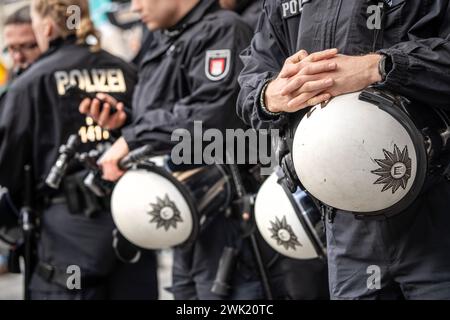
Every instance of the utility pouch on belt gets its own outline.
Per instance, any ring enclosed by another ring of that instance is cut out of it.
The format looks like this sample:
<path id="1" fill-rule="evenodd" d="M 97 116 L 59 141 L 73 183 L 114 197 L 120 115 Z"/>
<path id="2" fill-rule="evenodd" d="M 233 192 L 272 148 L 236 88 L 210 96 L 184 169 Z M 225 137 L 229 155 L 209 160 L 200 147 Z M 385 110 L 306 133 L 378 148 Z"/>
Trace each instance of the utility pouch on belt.
<path id="1" fill-rule="evenodd" d="M 84 183 L 84 179 L 86 175 L 86 171 L 83 171 L 76 173 L 69 176 L 64 179 L 63 187 L 64 193 L 67 203 L 69 210 L 72 214 L 83 214 L 88 217 L 91 218 L 95 216 L 95 214 L 105 211 L 109 210 L 108 206 L 108 202 L 106 198 L 100 198 L 95 195 L 86 187 Z"/>

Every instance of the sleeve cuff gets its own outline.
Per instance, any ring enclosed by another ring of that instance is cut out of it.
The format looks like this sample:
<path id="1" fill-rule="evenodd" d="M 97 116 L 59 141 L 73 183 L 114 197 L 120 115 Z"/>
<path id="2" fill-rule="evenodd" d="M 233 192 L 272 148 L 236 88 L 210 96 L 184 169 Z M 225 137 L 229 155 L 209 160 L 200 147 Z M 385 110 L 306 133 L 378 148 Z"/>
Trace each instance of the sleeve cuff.
<path id="1" fill-rule="evenodd" d="M 273 79 L 273 77 L 271 77 L 261 82 L 256 91 L 256 98 L 255 100 L 257 117 L 263 122 L 269 122 L 271 127 L 279 127 L 283 124 L 286 117 L 286 113 L 273 113 L 268 110 L 265 105 L 264 101 L 264 97 L 266 89 L 269 84 Z"/>
<path id="2" fill-rule="evenodd" d="M 133 150 L 139 147 L 140 146 L 137 140 L 133 126 L 128 126 L 124 128 L 121 130 L 122 136 L 125 140 L 130 150 Z"/>
<path id="3" fill-rule="evenodd" d="M 409 82 L 408 71 L 409 73 L 409 59 L 408 55 L 401 51 L 396 49 L 385 49 L 378 51 L 378 53 L 386 55 L 390 57 L 392 61 L 393 65 L 392 69 L 387 75 L 385 81 L 379 83 L 375 86 L 381 87 L 400 88 L 404 86 Z"/>

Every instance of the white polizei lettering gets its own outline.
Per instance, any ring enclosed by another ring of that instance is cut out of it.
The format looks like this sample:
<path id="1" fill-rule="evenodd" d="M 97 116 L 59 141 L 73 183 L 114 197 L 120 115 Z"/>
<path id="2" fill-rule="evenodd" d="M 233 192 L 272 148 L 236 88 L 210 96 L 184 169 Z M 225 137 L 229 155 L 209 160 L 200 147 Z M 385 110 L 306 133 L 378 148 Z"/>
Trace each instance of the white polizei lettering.
<path id="1" fill-rule="evenodd" d="M 69 77 L 67 73 L 68 72 L 61 71 L 57 71 L 59 72 L 55 72 L 55 77 L 57 86 L 57 90 L 59 95 L 64 95 L 66 91 L 66 88 L 69 83 Z"/>
<path id="2" fill-rule="evenodd" d="M 87 92 L 96 92 L 97 87 L 93 82 L 91 78 L 90 72 L 87 70 L 82 70 L 83 77 L 85 82 L 85 86 L 84 90 Z"/>
<path id="3" fill-rule="evenodd" d="M 297 1 L 299 0 L 293 0 L 291 1 L 290 2 L 290 8 L 291 14 L 295 14 L 298 13 L 298 3 Z"/>
<path id="4" fill-rule="evenodd" d="M 70 83 L 71 85 L 75 85 L 78 84 L 79 88 L 83 90 L 86 90 L 86 83 L 82 73 L 80 70 L 73 70 L 69 73 Z"/>
<path id="5" fill-rule="evenodd" d="M 76 69 L 69 72 L 65 71 L 59 71 L 55 72 L 55 76 L 57 87 L 58 95 L 66 95 L 66 88 L 70 85 L 78 85 L 79 88 L 88 92 L 120 93 L 126 92 L 127 88 L 124 73 L 119 69 L 94 69 L 90 71 L 85 69 L 81 70 L 76 70 Z"/>
<path id="6" fill-rule="evenodd" d="M 108 83 L 110 87 L 110 91 L 115 92 L 126 92 L 126 85 L 124 76 L 122 70 L 118 69 L 111 69 L 113 70 L 108 70 Z"/>
<path id="7" fill-rule="evenodd" d="M 109 69 L 107 70 L 102 70 L 104 75 L 105 76 L 101 79 L 103 80 L 103 79 L 105 80 L 101 82 L 100 87 L 101 89 L 102 87 L 102 92 L 115 92 L 115 90 L 113 90 L 111 83 L 110 71 Z"/>
<path id="8" fill-rule="evenodd" d="M 283 11 L 283 17 L 286 17 L 288 14 L 290 6 L 289 3 L 285 2 L 287 3 L 283 3 L 282 5 Z"/>
<path id="9" fill-rule="evenodd" d="M 102 88 L 107 81 L 106 76 L 105 70 L 92 69 L 92 77 L 95 88 Z"/>

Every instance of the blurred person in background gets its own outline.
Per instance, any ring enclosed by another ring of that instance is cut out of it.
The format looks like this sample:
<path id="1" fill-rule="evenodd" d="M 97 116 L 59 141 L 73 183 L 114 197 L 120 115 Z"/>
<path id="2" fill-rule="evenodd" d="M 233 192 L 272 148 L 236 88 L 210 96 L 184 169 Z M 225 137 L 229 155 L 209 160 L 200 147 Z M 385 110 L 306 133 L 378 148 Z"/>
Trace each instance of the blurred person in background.
<path id="1" fill-rule="evenodd" d="M 142 20 L 153 33 L 154 38 L 140 63 L 139 80 L 134 97 L 131 124 L 126 127 L 127 114 L 118 113 L 110 118 L 107 107 L 100 114 L 98 102 L 85 100 L 79 110 L 97 119 L 106 128 L 122 128 L 122 136 L 100 161 L 106 180 L 116 181 L 125 173 L 118 168 L 118 161 L 134 149 L 149 144 L 155 152 L 169 153 L 176 143 L 170 138 L 174 130 L 185 129 L 193 133 L 195 121 L 202 121 L 204 128 L 214 128 L 220 130 L 239 128 L 243 126 L 235 111 L 235 104 L 238 91 L 237 76 L 242 66 L 238 55 L 250 42 L 252 31 L 236 14 L 220 8 L 219 3 L 213 0 L 132 0 L 134 9 L 141 14 Z M 176 300 L 245 299 L 262 299 L 264 294 L 248 239 L 241 235 L 241 220 L 237 213 L 228 215 L 219 211 L 206 216 L 198 236 L 194 242 L 179 246 L 174 249 L 173 279 L 172 292 Z M 227 246 L 240 248 L 236 264 L 236 271 L 232 275 L 229 283 L 232 290 L 223 294 L 212 289 L 222 253 Z M 189 164 L 170 167 L 175 172 L 187 172 Z M 114 107 L 119 102 L 104 95 Z"/>
<path id="2" fill-rule="evenodd" d="M 41 52 L 38 46 L 35 35 L 32 28 L 30 13 L 30 6 L 26 6 L 9 15 L 4 24 L 3 34 L 5 43 L 4 53 L 8 54 L 12 61 L 12 69 L 8 80 L 12 80 L 19 75 L 31 65 L 41 54 Z"/>
<path id="3" fill-rule="evenodd" d="M 32 26 L 29 6 L 24 6 L 14 12 L 6 18 L 3 27 L 3 35 L 5 43 L 4 52 L 8 57 L 12 63 L 12 67 L 9 71 L 7 66 L 0 62 L 0 94 L 4 93 L 11 82 L 21 74 L 40 56 L 41 52 L 37 44 L 35 35 Z M 2 256 L 0 253 L 0 274 L 8 272 L 8 258 L 7 249 L 5 248 Z"/>
<path id="4" fill-rule="evenodd" d="M 60 147 L 74 134 L 79 136 L 78 152 L 87 152 L 101 146 L 105 147 L 113 141 L 114 132 L 100 131 L 100 134 L 90 135 L 85 132 L 92 130 L 99 132 L 91 118 L 80 115 L 78 108 L 81 98 L 68 90 L 71 85 L 87 92 L 108 92 L 129 106 L 136 81 L 136 70 L 132 65 L 100 49 L 100 41 L 90 18 L 87 0 L 33 0 L 31 4 L 32 23 L 38 45 L 43 54 L 27 71 L 25 75 L 16 79 L 1 100 L 0 117 L 0 185 L 8 189 L 15 206 L 19 209 L 25 202 L 24 190 L 28 188 L 24 167 L 29 164 L 32 169 L 32 206 L 39 214 L 39 231 L 37 247 L 38 262 L 34 269 L 30 285 L 25 288 L 33 300 L 56 300 L 157 299 L 156 259 L 152 251 L 142 252 L 139 262 L 126 263 L 113 247 L 115 227 L 109 209 L 109 199 L 95 196 L 83 183 L 87 169 L 75 161 L 70 162 L 60 187 L 56 190 L 49 188 L 46 179 L 59 155 Z M 77 28 L 71 28 L 67 22 L 72 17 L 69 6 L 78 6 L 80 10 Z M 78 267 L 78 281 L 71 282 L 72 267 Z"/>

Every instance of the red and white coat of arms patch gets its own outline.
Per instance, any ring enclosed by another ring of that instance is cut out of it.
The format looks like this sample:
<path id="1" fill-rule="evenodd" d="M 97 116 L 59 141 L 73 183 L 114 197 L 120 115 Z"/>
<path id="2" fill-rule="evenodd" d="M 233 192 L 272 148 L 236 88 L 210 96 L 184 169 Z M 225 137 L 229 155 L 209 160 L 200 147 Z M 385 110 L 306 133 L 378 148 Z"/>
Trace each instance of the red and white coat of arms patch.
<path id="1" fill-rule="evenodd" d="M 231 58 L 231 50 L 210 50 L 206 52 L 205 73 L 208 79 L 212 81 L 218 81 L 224 79 L 228 74 L 230 70 Z"/>

